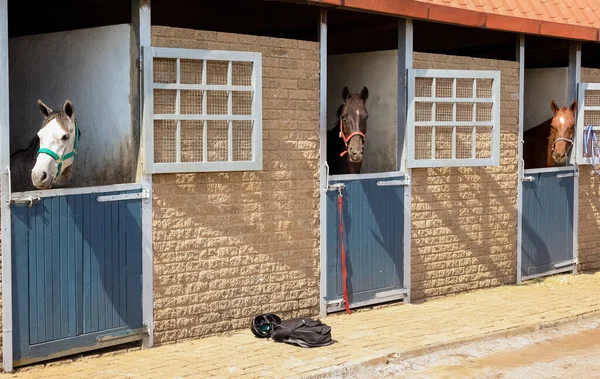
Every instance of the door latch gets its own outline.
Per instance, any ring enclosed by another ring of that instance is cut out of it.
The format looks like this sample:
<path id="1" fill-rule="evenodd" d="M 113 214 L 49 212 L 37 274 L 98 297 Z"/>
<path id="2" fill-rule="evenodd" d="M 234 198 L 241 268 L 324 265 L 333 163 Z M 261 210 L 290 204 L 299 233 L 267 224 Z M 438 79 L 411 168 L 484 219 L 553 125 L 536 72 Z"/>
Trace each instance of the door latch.
<path id="1" fill-rule="evenodd" d="M 41 201 L 40 197 L 35 197 L 29 196 L 27 197 L 19 198 L 15 198 L 11 199 L 11 203 L 23 203 L 27 204 L 29 208 L 33 207 L 33 205 L 34 205 L 40 201 Z"/>
<path id="2" fill-rule="evenodd" d="M 560 179 L 563 178 L 574 177 L 575 175 L 575 173 L 567 173 L 563 174 L 559 174 L 555 176 Z"/>

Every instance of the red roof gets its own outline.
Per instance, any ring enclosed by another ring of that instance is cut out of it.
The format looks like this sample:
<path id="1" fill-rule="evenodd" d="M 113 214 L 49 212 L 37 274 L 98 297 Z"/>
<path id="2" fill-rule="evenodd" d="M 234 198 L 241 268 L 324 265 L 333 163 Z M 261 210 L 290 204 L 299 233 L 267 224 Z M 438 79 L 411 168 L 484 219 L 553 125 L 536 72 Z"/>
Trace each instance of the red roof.
<path id="1" fill-rule="evenodd" d="M 308 0 L 315 2 L 346 8 L 351 8 L 413 18 L 443 22 L 461 25 L 532 34 L 543 35 L 591 41 L 599 41 L 600 21 L 600 0 Z"/>

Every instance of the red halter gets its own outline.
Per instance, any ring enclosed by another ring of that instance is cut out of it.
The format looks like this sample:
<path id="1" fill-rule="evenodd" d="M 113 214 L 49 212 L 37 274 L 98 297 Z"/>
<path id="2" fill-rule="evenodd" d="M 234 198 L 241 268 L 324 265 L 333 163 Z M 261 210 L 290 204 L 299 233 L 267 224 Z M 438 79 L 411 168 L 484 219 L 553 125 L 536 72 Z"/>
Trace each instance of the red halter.
<path id="1" fill-rule="evenodd" d="M 346 148 L 346 150 L 341 153 L 340 156 L 341 157 L 348 153 L 348 143 L 353 136 L 359 135 L 363 137 L 363 140 L 366 140 L 366 134 L 359 131 L 358 131 L 351 133 L 347 138 L 345 135 L 343 131 L 343 126 L 341 118 L 340 121 L 340 138 L 342 138 L 345 144 Z"/>

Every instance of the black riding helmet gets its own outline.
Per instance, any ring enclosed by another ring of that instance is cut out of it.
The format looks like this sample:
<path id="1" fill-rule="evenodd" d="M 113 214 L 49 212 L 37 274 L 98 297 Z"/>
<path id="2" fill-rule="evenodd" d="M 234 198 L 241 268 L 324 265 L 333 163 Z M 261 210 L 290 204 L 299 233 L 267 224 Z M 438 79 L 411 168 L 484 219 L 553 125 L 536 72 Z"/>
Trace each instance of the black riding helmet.
<path id="1" fill-rule="evenodd" d="M 274 314 L 262 314 L 256 316 L 252 318 L 250 324 L 250 328 L 252 332 L 256 337 L 263 338 L 269 338 L 273 330 L 273 325 L 281 323 L 281 318 Z"/>

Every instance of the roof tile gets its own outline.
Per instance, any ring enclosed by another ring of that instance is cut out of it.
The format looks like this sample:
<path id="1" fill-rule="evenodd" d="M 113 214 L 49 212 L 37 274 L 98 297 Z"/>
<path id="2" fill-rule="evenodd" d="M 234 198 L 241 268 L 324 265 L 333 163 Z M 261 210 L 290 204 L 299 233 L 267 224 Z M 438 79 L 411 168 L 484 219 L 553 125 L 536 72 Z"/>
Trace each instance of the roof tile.
<path id="1" fill-rule="evenodd" d="M 522 2 L 517 2 L 518 8 L 521 13 L 524 14 L 531 12 L 533 8 L 530 2 L 526 2 L 520 1 Z"/>
<path id="2" fill-rule="evenodd" d="M 429 19 L 436 22 L 459 24 L 464 26 L 485 27 L 496 30 L 532 34 L 546 35 L 555 37 L 599 42 L 600 22 L 600 0 L 343 0 L 338 0 L 340 5 L 346 8 L 368 10 L 378 13 L 388 14 L 419 19 Z M 336 0 L 310 0 L 332 3 Z"/>
<path id="3" fill-rule="evenodd" d="M 440 5 L 467 10 L 473 10 L 490 14 L 502 15 L 527 19 L 543 22 L 555 22 L 563 24 L 579 24 L 583 26 L 600 28 L 600 0 L 416 0 L 422 2 Z"/>
<path id="4" fill-rule="evenodd" d="M 535 2 L 531 2 L 531 4 L 533 11 L 534 15 L 538 17 L 530 17 L 536 19 L 544 14 L 544 8 L 538 3 L 534 1 Z"/>
<path id="5" fill-rule="evenodd" d="M 504 6 L 507 11 L 511 11 L 511 12 L 516 10 L 517 9 L 517 5 L 514 1 L 510 0 L 504 0 Z"/>

